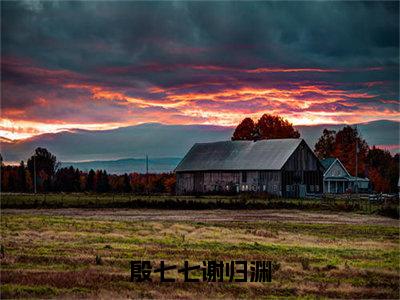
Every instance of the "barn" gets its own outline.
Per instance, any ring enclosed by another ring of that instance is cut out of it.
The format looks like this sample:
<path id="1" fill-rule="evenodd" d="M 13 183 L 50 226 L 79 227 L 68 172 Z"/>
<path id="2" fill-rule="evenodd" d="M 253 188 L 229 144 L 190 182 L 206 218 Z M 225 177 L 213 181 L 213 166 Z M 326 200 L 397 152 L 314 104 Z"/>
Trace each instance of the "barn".
<path id="1" fill-rule="evenodd" d="M 257 192 L 286 197 L 302 197 L 309 193 L 323 193 L 323 166 L 308 145 L 303 139 L 269 139 L 271 140 L 247 141 L 225 141 L 209 143 L 197 143 L 190 150 L 175 169 L 177 177 L 176 189 L 178 194 L 227 193 Z"/>

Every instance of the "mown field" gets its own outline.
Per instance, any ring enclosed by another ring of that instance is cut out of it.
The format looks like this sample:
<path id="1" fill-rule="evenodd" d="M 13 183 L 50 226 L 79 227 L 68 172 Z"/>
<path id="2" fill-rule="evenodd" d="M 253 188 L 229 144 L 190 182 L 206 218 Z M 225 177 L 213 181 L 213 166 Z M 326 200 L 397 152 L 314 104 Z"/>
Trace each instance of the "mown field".
<path id="1" fill-rule="evenodd" d="M 124 298 L 128 297 L 155 298 L 239 298 L 300 297 L 309 298 L 322 297 L 345 298 L 399 298 L 400 265 L 399 232 L 397 220 L 384 217 L 341 212 L 285 210 L 205 210 L 197 211 L 141 209 L 76 209 L 3 209 L 1 217 L 1 298 L 30 297 Z M 169 273 L 179 281 L 175 283 L 160 283 L 156 275 L 151 283 L 131 283 L 129 263 L 132 259 L 152 261 L 155 266 L 163 259 L 168 264 L 182 265 L 184 260 L 188 260 L 193 264 L 202 264 L 202 260 L 273 260 L 272 283 L 183 283 L 181 274 Z"/>

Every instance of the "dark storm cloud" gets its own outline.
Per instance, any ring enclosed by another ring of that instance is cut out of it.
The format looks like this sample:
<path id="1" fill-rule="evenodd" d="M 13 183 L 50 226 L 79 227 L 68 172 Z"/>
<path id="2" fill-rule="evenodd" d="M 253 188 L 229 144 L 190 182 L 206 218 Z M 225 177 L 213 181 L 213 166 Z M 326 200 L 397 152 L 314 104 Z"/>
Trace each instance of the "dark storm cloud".
<path id="1" fill-rule="evenodd" d="M 337 1 L 321 2 L 166 2 L 24 1 L 1 2 L 2 48 L 2 101 L 3 115 L 11 120 L 52 120 L 56 117 L 65 122 L 105 122 L 125 124 L 158 120 L 175 123 L 210 122 L 234 123 L 243 114 L 274 112 L 286 115 L 295 114 L 294 121 L 303 113 L 332 113 L 329 121 L 335 121 L 333 112 L 352 113 L 350 120 L 364 121 L 363 115 L 379 112 L 378 118 L 398 118 L 399 62 L 399 2 L 341 2 Z"/>
<path id="2" fill-rule="evenodd" d="M 224 2 L 218 3 L 180 2 L 76 2 L 78 1 L 45 2 L 2 2 L 3 44 L 4 55 L 28 56 L 51 67 L 81 70 L 103 65 L 121 65 L 153 63 L 165 64 L 178 63 L 189 63 L 252 66 L 266 65 L 306 67 L 320 66 L 386 66 L 398 63 L 398 2 L 305 2 Z"/>

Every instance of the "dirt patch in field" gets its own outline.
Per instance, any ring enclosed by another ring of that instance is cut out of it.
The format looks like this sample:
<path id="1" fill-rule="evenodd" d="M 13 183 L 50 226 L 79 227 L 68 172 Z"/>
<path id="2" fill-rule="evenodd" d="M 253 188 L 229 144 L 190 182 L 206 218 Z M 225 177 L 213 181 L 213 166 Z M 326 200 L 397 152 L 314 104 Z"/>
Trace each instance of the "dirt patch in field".
<path id="1" fill-rule="evenodd" d="M 201 222 L 226 222 L 233 221 L 250 222 L 261 221 L 284 222 L 326 224 L 343 224 L 368 225 L 399 226 L 398 220 L 380 216 L 340 212 L 313 212 L 297 210 L 231 210 L 169 210 L 147 209 L 82 209 L 70 208 L 68 209 L 3 209 L 1 214 L 17 214 L 40 215 L 65 216 L 105 220 L 132 221 L 178 221 Z"/>

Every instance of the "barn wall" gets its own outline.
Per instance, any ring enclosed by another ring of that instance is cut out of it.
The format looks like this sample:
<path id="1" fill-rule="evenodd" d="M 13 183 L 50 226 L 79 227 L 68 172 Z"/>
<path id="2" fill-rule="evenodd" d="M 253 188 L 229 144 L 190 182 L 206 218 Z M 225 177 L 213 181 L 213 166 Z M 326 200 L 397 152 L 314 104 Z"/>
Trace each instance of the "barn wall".
<path id="1" fill-rule="evenodd" d="M 281 195 L 281 176 L 280 171 L 210 171 L 206 172 L 177 172 L 177 194 L 203 193 L 222 192 L 236 193 L 241 192 L 264 192 L 276 195 Z"/>
<path id="2" fill-rule="evenodd" d="M 297 197 L 302 196 L 306 193 L 323 193 L 323 168 L 320 164 L 318 159 L 307 145 L 303 141 L 287 161 L 282 169 L 282 195 L 286 197 Z"/>
<path id="3" fill-rule="evenodd" d="M 192 173 L 182 173 L 180 172 L 176 174 L 176 191 L 178 195 L 189 193 L 193 193 L 194 191 L 194 174 Z"/>
<path id="4" fill-rule="evenodd" d="M 235 192 L 240 182 L 240 172 L 220 172 L 216 171 L 210 172 L 202 172 L 177 172 L 177 182 L 176 189 L 178 194 L 198 193 L 217 192 Z"/>
<path id="5" fill-rule="evenodd" d="M 204 172 L 204 192 L 232 192 L 236 191 L 236 187 L 239 182 L 240 172 L 213 171 L 215 172 Z"/>
<path id="6" fill-rule="evenodd" d="M 269 194 L 280 196 L 281 196 L 281 171 L 259 171 L 259 181 L 260 191 L 265 192 Z"/>

